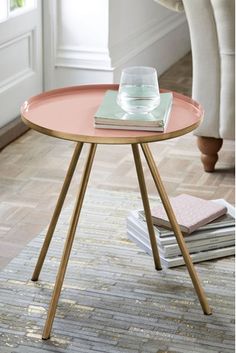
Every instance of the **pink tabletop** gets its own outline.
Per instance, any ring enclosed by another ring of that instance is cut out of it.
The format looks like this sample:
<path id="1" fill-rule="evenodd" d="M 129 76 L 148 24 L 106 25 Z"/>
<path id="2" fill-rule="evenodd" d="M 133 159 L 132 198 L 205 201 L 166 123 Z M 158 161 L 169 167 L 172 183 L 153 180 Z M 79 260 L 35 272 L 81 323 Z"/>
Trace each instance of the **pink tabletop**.
<path id="1" fill-rule="evenodd" d="M 94 128 L 94 115 L 102 101 L 106 90 L 110 89 L 117 90 L 119 85 L 109 84 L 105 85 L 87 85 L 71 87 L 49 91 L 31 98 L 22 105 L 21 110 L 22 118 L 25 123 L 32 128 L 47 135 L 80 142 L 117 144 L 138 143 L 144 143 L 167 139 L 179 136 L 187 133 L 195 129 L 200 123 L 203 116 L 203 110 L 199 104 L 186 96 L 173 92 L 174 98 L 171 112 L 167 128 L 164 132 L 153 132 L 141 131 L 121 130 L 99 129 Z"/>

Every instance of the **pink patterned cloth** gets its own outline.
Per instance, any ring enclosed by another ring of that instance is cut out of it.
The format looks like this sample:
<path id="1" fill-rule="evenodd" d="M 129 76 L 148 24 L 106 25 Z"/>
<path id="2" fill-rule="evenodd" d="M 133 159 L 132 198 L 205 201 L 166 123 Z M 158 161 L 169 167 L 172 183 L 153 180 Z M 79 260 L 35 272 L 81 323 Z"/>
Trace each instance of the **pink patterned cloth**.
<path id="1" fill-rule="evenodd" d="M 182 194 L 178 196 L 170 199 L 171 204 L 176 217 L 177 221 L 180 226 L 181 230 L 185 233 L 189 234 L 191 233 L 200 227 L 210 222 L 223 215 L 227 212 L 227 208 L 219 204 L 209 200 L 205 200 L 200 198 L 185 194 Z M 152 210 L 153 223 L 156 225 L 165 227 L 171 229 L 171 226 L 164 208 L 162 204 Z"/>

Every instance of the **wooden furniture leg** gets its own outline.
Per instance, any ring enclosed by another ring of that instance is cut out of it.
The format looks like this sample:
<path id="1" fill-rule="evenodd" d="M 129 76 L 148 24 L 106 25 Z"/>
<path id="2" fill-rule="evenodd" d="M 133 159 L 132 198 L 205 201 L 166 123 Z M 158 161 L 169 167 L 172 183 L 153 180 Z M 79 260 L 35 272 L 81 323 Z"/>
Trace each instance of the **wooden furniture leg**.
<path id="1" fill-rule="evenodd" d="M 151 215 L 147 192 L 145 182 L 143 170 L 140 156 L 139 149 L 137 144 L 132 144 L 132 147 L 134 158 L 139 184 L 144 209 L 150 240 L 153 256 L 154 263 L 155 267 L 157 270 L 161 270 L 161 264 L 157 246 L 155 234 L 152 221 L 152 217 Z"/>
<path id="2" fill-rule="evenodd" d="M 148 145 L 146 144 L 141 144 L 142 149 L 156 186 L 168 217 L 176 238 L 178 244 L 180 248 L 182 254 L 189 273 L 196 292 L 203 310 L 204 314 L 210 315 L 212 312 L 205 294 L 199 279 L 196 271 L 194 267 L 182 234 L 171 205 L 163 184 L 160 177 L 159 173 Z"/>
<path id="3" fill-rule="evenodd" d="M 76 166 L 84 143 L 77 143 L 66 175 L 60 194 L 53 214 L 47 233 L 42 247 L 40 252 L 34 272 L 31 279 L 33 281 L 37 281 L 43 265 L 51 240 L 53 236 L 56 225 L 59 217 L 70 185 Z"/>
<path id="4" fill-rule="evenodd" d="M 198 136 L 197 141 L 198 147 L 202 154 L 201 156 L 201 160 L 203 164 L 205 172 L 214 172 L 216 161 L 217 163 L 218 157 L 218 153 L 221 148 L 223 143 L 223 139 L 219 138 L 204 137 Z"/>
<path id="5" fill-rule="evenodd" d="M 78 222 L 83 202 L 84 197 L 86 190 L 90 173 L 92 166 L 97 144 L 91 144 L 91 146 L 85 167 L 80 186 L 76 201 L 68 232 L 66 241 L 64 247 L 63 253 L 60 264 L 55 284 L 51 300 L 43 333 L 42 338 L 46 340 L 50 337 L 51 330 L 56 311 L 57 305 L 62 287 L 68 262 Z"/>

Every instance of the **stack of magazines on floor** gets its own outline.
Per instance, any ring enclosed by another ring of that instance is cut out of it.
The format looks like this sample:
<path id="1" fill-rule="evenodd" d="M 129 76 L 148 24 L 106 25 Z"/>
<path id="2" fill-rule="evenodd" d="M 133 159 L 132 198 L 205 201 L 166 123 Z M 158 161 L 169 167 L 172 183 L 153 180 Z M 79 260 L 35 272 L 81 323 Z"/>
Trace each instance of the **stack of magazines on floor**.
<path id="1" fill-rule="evenodd" d="M 185 241 L 192 259 L 193 263 L 229 256 L 235 254 L 235 210 L 229 203 L 222 199 L 210 201 L 184 194 L 170 199 L 172 207 L 174 211 Z M 166 267 L 175 267 L 185 264 L 182 255 L 162 204 L 161 203 L 156 207 L 151 210 L 153 223 L 160 257 L 162 264 Z M 150 255 L 152 254 L 147 227 L 143 210 L 135 210 L 130 212 L 127 219 L 127 233 L 129 238 Z"/>

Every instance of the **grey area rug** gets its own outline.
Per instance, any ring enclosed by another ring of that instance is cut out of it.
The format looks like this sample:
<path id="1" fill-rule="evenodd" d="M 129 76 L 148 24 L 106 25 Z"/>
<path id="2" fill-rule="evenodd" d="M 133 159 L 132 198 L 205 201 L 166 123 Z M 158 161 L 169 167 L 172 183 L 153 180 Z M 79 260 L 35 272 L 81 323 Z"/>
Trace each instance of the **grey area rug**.
<path id="1" fill-rule="evenodd" d="M 45 233 L 39 235 L 0 273 L 0 353 L 76 352 L 81 353 L 95 352 L 116 353 L 186 353 L 221 353 L 234 352 L 234 261 L 232 257 L 204 263 L 196 265 L 213 311 L 213 316 L 204 316 L 185 267 L 155 271 L 152 258 L 127 239 L 125 219 L 129 210 L 141 207 L 139 194 L 89 190 L 81 217 L 54 323 L 51 340 L 41 341 L 41 335 L 46 316 L 46 311 L 49 303 L 67 229 L 72 206 L 66 209 L 62 215 L 39 281 L 31 283 L 30 279 Z"/>

